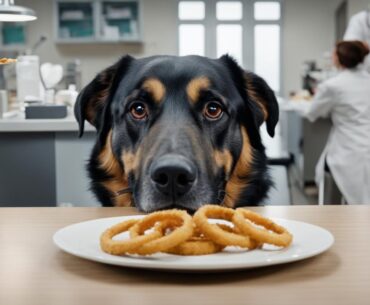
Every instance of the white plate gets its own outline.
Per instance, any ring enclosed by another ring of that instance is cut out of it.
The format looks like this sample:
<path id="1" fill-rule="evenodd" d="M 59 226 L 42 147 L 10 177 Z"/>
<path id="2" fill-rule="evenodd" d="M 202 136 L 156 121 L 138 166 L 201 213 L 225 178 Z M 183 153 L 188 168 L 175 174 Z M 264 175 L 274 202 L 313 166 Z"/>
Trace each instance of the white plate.
<path id="1" fill-rule="evenodd" d="M 333 235 L 328 231 L 320 227 L 303 222 L 281 219 L 273 219 L 274 221 L 288 229 L 294 236 L 292 244 L 287 249 L 279 249 L 271 247 L 250 251 L 242 251 L 236 248 L 228 247 L 222 252 L 216 254 L 200 256 L 180 256 L 160 253 L 144 257 L 135 255 L 115 256 L 106 253 L 101 250 L 99 244 L 99 238 L 102 232 L 109 227 L 122 221 L 133 218 L 139 218 L 143 216 L 128 216 L 124 217 L 103 218 L 74 224 L 61 229 L 54 234 L 53 239 L 56 245 L 61 249 L 70 254 L 90 260 L 108 264 L 130 267 L 152 269 L 194 271 L 214 271 L 242 269 L 266 266 L 293 262 L 311 257 L 319 254 L 325 251 L 332 246 L 334 239 Z"/>

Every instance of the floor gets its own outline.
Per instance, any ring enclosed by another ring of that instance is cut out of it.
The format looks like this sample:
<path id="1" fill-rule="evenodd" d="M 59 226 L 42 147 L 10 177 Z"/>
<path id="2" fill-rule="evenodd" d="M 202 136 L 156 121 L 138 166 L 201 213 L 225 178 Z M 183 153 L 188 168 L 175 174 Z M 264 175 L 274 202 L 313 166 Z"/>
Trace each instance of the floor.
<path id="1" fill-rule="evenodd" d="M 298 177 L 298 170 L 294 164 L 289 166 L 288 171 L 288 177 L 290 190 L 291 204 L 296 205 L 316 205 L 318 201 L 318 190 L 316 186 L 311 186 L 303 188 L 301 186 Z"/>

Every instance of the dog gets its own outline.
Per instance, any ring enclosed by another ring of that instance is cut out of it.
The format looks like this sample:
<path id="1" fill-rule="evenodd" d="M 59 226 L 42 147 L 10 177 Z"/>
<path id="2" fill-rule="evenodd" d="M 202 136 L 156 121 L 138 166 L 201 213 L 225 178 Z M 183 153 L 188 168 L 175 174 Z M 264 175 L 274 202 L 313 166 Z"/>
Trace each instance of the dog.
<path id="1" fill-rule="evenodd" d="M 251 72 L 244 71 L 229 54 L 216 59 L 197 56 L 156 56 L 139 59 L 126 55 L 113 65 L 98 74 L 80 93 L 75 104 L 75 115 L 79 125 L 79 134 L 83 136 L 85 119 L 97 129 L 96 142 L 87 165 L 92 191 L 103 206 L 134 206 L 144 212 L 173 208 L 195 211 L 204 204 L 220 204 L 230 207 L 260 204 L 266 197 L 272 183 L 268 172 L 267 159 L 259 131 L 261 125 L 265 122 L 268 134 L 273 137 L 279 114 L 278 104 L 273 91 L 263 79 Z"/>

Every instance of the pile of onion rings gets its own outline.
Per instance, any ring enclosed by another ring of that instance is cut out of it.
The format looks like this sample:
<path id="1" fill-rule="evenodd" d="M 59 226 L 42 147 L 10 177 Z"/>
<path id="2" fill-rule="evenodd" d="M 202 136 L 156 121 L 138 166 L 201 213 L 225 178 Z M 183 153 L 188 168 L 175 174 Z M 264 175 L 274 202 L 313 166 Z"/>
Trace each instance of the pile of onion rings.
<path id="1" fill-rule="evenodd" d="M 258 214 L 244 208 L 234 209 L 213 205 L 205 205 L 198 210 L 192 218 L 186 211 L 178 210 L 171 210 L 155 212 L 140 219 L 130 219 L 117 224 L 103 232 L 100 238 L 100 246 L 104 252 L 114 255 L 136 254 L 141 255 L 148 255 L 160 252 L 178 255 L 205 255 L 219 252 L 228 246 L 235 246 L 250 250 L 262 247 L 264 243 L 286 248 L 291 244 L 293 237 L 285 228 Z M 122 240 L 114 240 L 114 236 L 128 231 L 130 237 Z M 209 219 L 223 220 L 223 223 L 210 223 Z"/>

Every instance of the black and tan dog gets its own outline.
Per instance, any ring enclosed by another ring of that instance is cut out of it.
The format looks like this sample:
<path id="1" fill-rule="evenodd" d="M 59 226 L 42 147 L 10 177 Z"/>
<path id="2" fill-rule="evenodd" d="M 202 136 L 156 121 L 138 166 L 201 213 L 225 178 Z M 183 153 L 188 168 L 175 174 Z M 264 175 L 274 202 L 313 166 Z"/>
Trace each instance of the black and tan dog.
<path id="1" fill-rule="evenodd" d="M 222 204 L 233 207 L 245 205 L 256 205 L 264 199 L 271 184 L 267 169 L 265 150 L 259 134 L 260 125 L 265 121 L 269 135 L 273 136 L 278 119 L 278 105 L 273 92 L 264 80 L 252 73 L 243 71 L 231 57 L 225 55 L 217 60 L 196 56 L 179 57 L 171 56 L 159 56 L 140 59 L 125 56 L 112 66 L 103 71 L 81 92 L 75 107 L 75 114 L 80 126 L 80 135 L 83 134 L 85 119 L 97 128 L 98 135 L 88 166 L 92 190 L 104 206 L 124 206 L 133 205 L 145 212 L 175 207 L 194 210 L 207 203 Z"/>

